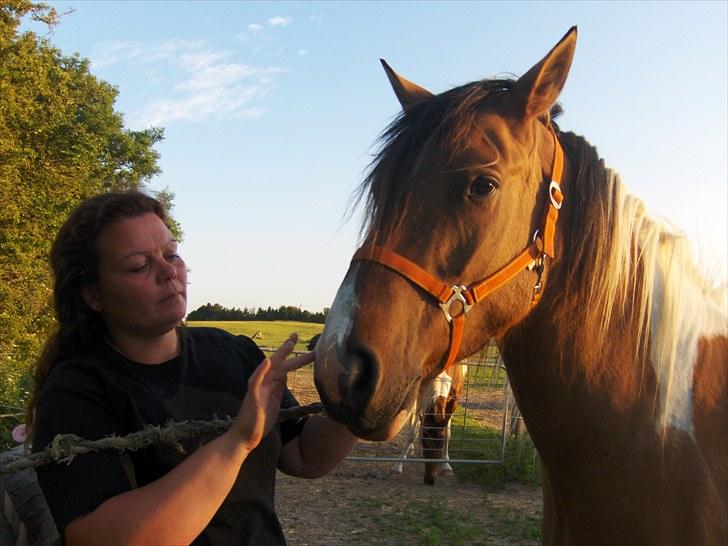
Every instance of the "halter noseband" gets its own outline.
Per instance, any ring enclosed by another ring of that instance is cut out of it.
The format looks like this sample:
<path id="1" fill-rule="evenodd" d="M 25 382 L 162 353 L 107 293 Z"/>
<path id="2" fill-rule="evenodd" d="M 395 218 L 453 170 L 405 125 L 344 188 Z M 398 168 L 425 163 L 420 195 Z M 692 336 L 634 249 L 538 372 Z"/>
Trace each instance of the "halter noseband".
<path id="1" fill-rule="evenodd" d="M 524 269 L 535 270 L 537 274 L 537 281 L 533 289 L 531 304 L 534 305 L 540 301 L 542 286 L 541 278 L 544 267 L 544 256 L 554 257 L 554 247 L 555 229 L 559 213 L 563 200 L 560 184 L 563 172 L 563 152 L 555 131 L 550 127 L 554 142 L 554 155 L 551 180 L 547 189 L 549 200 L 542 227 L 534 232 L 531 243 L 515 258 L 493 274 L 468 286 L 462 285 L 449 286 L 406 258 L 381 246 L 373 245 L 364 246 L 354 254 L 352 261 L 372 261 L 387 267 L 415 284 L 436 299 L 451 327 L 450 344 L 443 369 L 447 369 L 455 362 L 460 346 L 464 330 L 465 316 L 474 304 L 482 300 L 494 291 L 508 282 Z M 451 313 L 452 307 L 457 301 L 462 308 L 454 317 Z"/>

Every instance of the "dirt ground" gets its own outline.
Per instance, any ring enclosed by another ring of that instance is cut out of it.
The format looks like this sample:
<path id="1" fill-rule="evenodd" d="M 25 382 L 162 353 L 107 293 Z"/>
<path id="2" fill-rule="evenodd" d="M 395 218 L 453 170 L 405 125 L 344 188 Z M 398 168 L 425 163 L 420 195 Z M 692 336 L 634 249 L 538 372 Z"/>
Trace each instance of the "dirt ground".
<path id="1" fill-rule="evenodd" d="M 462 482 L 453 476 L 440 476 L 433 487 L 425 485 L 423 480 L 424 464 L 420 462 L 406 462 L 400 476 L 391 472 L 392 462 L 346 460 L 327 476 L 316 480 L 296 479 L 279 473 L 276 491 L 277 510 L 290 546 L 445 546 L 465 544 L 469 546 L 537 546 L 542 514 L 542 493 L 539 487 L 511 484 L 486 490 L 484 486 Z M 497 430 L 502 426 L 505 394 L 501 387 L 485 388 L 469 387 L 460 405 L 467 408 L 467 419 Z M 310 375 L 300 373 L 289 379 L 289 387 L 302 405 L 317 402 L 318 397 Z M 372 444 L 360 443 L 352 454 L 381 457 L 399 456 L 406 443 L 404 430 L 394 441 L 381 446 L 372 454 Z M 438 534 L 438 527 L 446 527 L 452 519 L 462 524 L 449 534 Z M 477 376 L 478 368 L 471 366 L 468 378 Z"/>
<path id="2" fill-rule="evenodd" d="M 403 520 L 412 504 L 435 499 L 447 513 L 462 514 L 472 513 L 479 525 L 475 531 L 477 539 L 457 544 L 536 546 L 540 542 L 535 538 L 524 538 L 522 530 L 513 529 L 527 519 L 532 527 L 538 527 L 542 511 L 542 497 L 540 488 L 511 483 L 489 492 L 480 486 L 461 483 L 453 476 L 439 477 L 434 487 L 423 483 L 423 465 L 419 463 L 406 463 L 402 475 L 395 475 L 390 472 L 391 463 L 351 461 L 345 461 L 328 476 L 315 480 L 300 480 L 279 473 L 276 495 L 277 509 L 290 546 L 340 546 L 353 544 L 398 546 L 428 544 L 448 544 L 448 542 L 426 542 L 414 532 L 406 536 L 393 536 L 387 529 L 402 528 L 397 519 Z"/>

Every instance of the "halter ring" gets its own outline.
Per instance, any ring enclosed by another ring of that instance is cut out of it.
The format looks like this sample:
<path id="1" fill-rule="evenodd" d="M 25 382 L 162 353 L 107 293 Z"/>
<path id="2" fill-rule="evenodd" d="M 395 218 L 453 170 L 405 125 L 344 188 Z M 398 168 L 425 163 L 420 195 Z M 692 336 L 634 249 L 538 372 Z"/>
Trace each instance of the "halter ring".
<path id="1" fill-rule="evenodd" d="M 461 314 L 465 315 L 469 311 L 473 304 L 469 304 L 466 299 L 461 293 L 468 289 L 464 286 L 455 285 L 451 287 L 452 293 L 448 300 L 439 304 L 445 316 L 446 320 L 451 324 L 453 317 L 450 312 L 452 304 L 456 302 L 460 302 L 463 310 Z"/>

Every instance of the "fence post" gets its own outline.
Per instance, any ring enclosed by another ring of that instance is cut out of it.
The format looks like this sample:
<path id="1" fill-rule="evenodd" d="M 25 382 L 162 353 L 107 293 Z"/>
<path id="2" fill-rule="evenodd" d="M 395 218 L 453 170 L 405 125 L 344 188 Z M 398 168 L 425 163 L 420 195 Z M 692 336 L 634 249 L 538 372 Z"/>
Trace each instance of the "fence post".
<path id="1" fill-rule="evenodd" d="M 61 540 L 48 506 L 38 483 L 36 473 L 32 468 L 8 474 L 0 474 L 0 488 L 3 494 L 3 514 L 0 523 L 0 544 L 5 545 L 21 546 L 27 544 L 34 546 L 60 546 Z M 18 446 L 10 450 L 0 453 L 0 465 L 6 465 L 23 455 L 23 446 Z M 12 522 L 14 512 L 18 517 L 18 522 Z M 4 533 L 10 533 L 8 539 Z M 24 538 L 25 542 L 20 540 Z"/>

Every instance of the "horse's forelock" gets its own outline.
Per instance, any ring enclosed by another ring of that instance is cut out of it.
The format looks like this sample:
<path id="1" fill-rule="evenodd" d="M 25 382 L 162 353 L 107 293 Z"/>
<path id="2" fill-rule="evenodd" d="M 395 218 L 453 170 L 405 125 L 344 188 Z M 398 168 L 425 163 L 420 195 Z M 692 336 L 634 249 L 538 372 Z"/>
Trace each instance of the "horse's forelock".
<path id="1" fill-rule="evenodd" d="M 508 92 L 513 84 L 513 80 L 483 80 L 457 87 L 416 104 L 403 111 L 385 130 L 379 140 L 379 149 L 370 165 L 368 174 L 359 189 L 356 202 L 366 199 L 365 223 L 362 227 L 368 236 L 383 241 L 399 227 L 398 220 L 405 217 L 409 205 L 408 198 L 414 188 L 423 177 L 423 173 L 436 165 L 446 169 L 456 152 L 467 146 L 480 115 L 493 97 Z"/>

